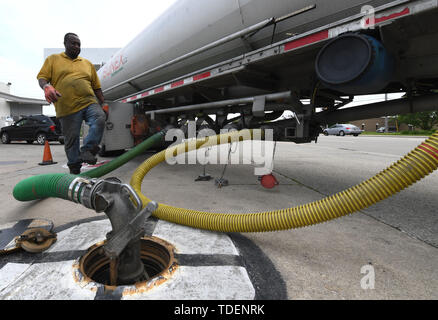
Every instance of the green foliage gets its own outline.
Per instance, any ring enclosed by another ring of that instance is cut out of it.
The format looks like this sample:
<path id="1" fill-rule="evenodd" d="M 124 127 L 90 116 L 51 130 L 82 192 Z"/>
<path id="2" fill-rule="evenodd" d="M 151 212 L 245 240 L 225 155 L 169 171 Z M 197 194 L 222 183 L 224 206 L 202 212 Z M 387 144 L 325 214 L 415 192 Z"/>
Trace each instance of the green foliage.
<path id="1" fill-rule="evenodd" d="M 364 132 L 360 135 L 380 136 L 429 136 L 433 135 L 436 131 L 437 130 L 432 130 L 428 131 L 422 130 L 410 131 L 406 130 L 408 131 L 395 132 L 391 133 L 386 133 L 368 132 Z"/>
<path id="2" fill-rule="evenodd" d="M 430 136 L 434 134 L 435 132 L 435 130 L 418 130 L 414 131 L 404 131 L 400 132 L 400 135 L 415 135 L 426 136 Z"/>
<path id="3" fill-rule="evenodd" d="M 411 114 L 399 115 L 398 118 L 399 123 L 404 123 L 410 125 L 412 125 L 423 130 L 428 131 L 432 130 L 438 123 L 438 112 L 436 111 L 432 111 L 430 112 L 420 112 Z"/>

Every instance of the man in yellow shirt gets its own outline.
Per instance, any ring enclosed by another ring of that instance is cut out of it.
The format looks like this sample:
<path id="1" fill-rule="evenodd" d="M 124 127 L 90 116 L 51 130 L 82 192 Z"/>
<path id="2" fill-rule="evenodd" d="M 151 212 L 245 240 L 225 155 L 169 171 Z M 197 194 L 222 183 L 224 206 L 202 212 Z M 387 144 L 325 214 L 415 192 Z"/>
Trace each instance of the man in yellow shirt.
<path id="1" fill-rule="evenodd" d="M 91 62 L 79 56 L 81 44 L 79 37 L 72 33 L 67 33 L 64 38 L 65 53 L 50 55 L 45 61 L 37 77 L 40 87 L 44 90 L 46 99 L 50 103 L 54 103 L 57 117 L 60 121 L 65 139 L 65 150 L 68 160 L 67 164 L 71 174 L 79 174 L 82 162 L 95 164 L 97 160 L 95 156 L 99 150 L 99 144 L 102 138 L 106 116 L 98 102 L 102 105 L 104 104 L 104 97 L 101 89 L 101 85 L 95 69 Z M 88 134 L 84 139 L 82 147 L 80 149 L 80 131 L 83 120 L 90 126 Z"/>

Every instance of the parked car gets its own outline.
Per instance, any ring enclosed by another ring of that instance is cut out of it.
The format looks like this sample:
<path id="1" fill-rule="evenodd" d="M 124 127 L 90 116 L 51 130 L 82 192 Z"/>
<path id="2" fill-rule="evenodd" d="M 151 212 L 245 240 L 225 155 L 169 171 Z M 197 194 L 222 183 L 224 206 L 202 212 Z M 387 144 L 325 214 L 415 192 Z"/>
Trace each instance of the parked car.
<path id="1" fill-rule="evenodd" d="M 336 135 L 341 136 L 350 135 L 357 136 L 362 133 L 362 130 L 356 126 L 351 124 L 335 124 L 337 125 L 332 125 L 332 126 L 323 130 L 323 134 L 327 136 L 330 135 Z"/>
<path id="2" fill-rule="evenodd" d="M 388 133 L 397 132 L 397 128 L 395 127 L 388 127 Z M 377 129 L 376 132 L 381 133 L 385 133 L 385 127 L 381 127 Z"/>
<path id="3" fill-rule="evenodd" d="M 55 117 L 57 116 L 51 116 L 50 118 L 55 124 L 55 130 L 58 135 L 59 133 L 59 136 L 58 141 L 62 144 L 64 144 L 64 136 L 62 132 L 62 127 L 60 122 L 58 118 Z"/>
<path id="4" fill-rule="evenodd" d="M 40 145 L 44 145 L 46 140 L 51 141 L 57 141 L 63 144 L 64 142 L 64 137 L 62 134 L 62 130 L 59 121 L 53 116 L 54 120 L 50 117 L 43 115 L 31 115 L 29 116 L 25 116 L 13 124 L 0 129 L 0 137 L 3 144 L 7 144 L 13 141 L 27 141 L 27 143 L 31 144 L 36 140 Z"/>

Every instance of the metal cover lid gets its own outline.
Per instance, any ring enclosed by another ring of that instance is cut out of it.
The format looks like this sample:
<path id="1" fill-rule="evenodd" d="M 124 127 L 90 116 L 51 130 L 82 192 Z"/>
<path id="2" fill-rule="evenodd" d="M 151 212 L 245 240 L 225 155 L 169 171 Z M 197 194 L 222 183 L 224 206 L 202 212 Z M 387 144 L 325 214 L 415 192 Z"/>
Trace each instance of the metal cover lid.
<path id="1" fill-rule="evenodd" d="M 20 248 L 20 246 L 16 243 L 15 239 L 21 235 L 27 230 L 33 228 L 41 228 L 46 230 L 50 233 L 53 229 L 54 225 L 52 221 L 45 219 L 36 218 L 34 219 L 27 219 L 15 221 L 1 225 L 0 226 L 0 254 L 6 253 L 10 253 Z"/>

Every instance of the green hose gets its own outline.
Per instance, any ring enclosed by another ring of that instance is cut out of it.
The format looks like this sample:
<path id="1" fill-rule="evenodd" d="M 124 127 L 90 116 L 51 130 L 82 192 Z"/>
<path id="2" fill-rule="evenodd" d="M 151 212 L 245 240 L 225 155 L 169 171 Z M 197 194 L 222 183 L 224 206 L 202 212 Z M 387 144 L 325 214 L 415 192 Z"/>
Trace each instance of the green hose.
<path id="1" fill-rule="evenodd" d="M 67 174 L 61 174 L 47 174 L 34 176 L 26 179 L 18 183 L 13 190 L 13 195 L 16 200 L 21 201 L 29 201 L 51 197 L 61 198 L 67 200 L 68 198 L 68 189 L 71 183 L 78 176 Z"/>
<path id="2" fill-rule="evenodd" d="M 152 136 L 134 148 L 115 159 L 108 163 L 102 166 L 89 171 L 81 173 L 79 176 L 92 178 L 96 178 L 101 177 L 113 171 L 149 149 L 153 147 L 160 142 L 165 134 L 165 131 L 161 131 Z"/>
<path id="3" fill-rule="evenodd" d="M 113 171 L 142 153 L 151 148 L 161 141 L 165 133 L 166 132 L 162 131 L 155 134 L 131 150 L 101 167 L 83 173 L 78 176 L 69 174 L 55 173 L 57 174 L 46 174 L 34 176 L 26 179 L 18 183 L 13 190 L 13 195 L 16 200 L 21 201 L 29 201 L 51 197 L 59 198 L 67 200 L 69 199 L 68 194 L 70 184 L 79 177 L 88 178 L 97 178 L 107 174 Z"/>

